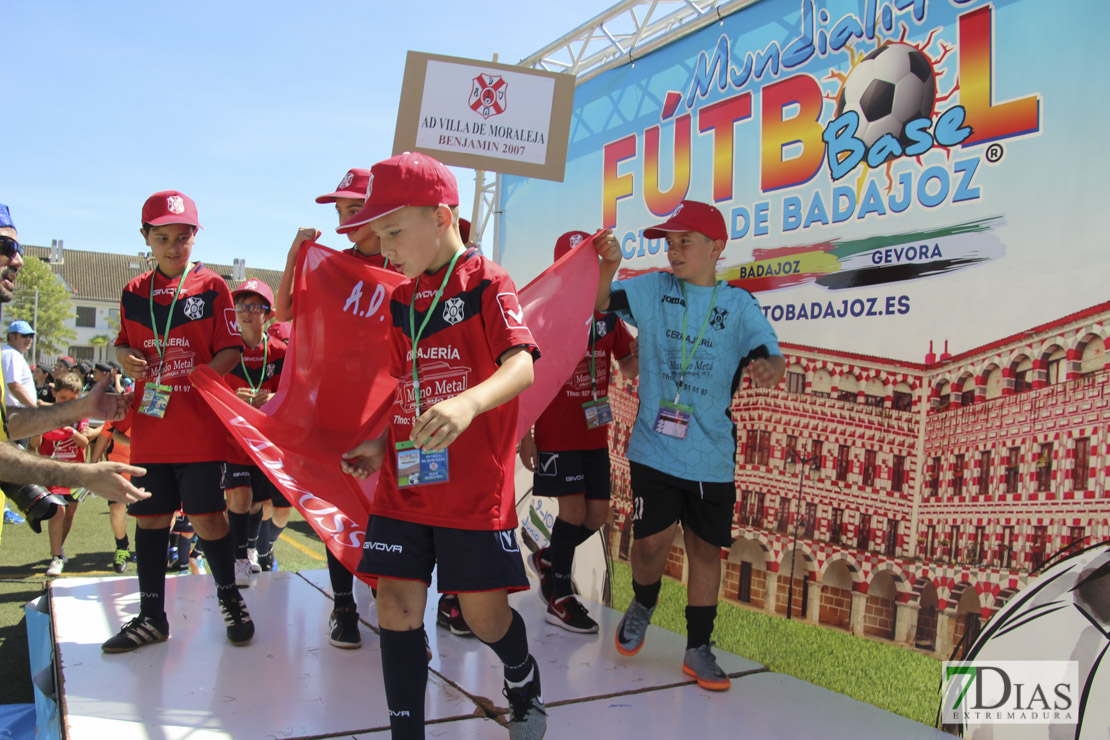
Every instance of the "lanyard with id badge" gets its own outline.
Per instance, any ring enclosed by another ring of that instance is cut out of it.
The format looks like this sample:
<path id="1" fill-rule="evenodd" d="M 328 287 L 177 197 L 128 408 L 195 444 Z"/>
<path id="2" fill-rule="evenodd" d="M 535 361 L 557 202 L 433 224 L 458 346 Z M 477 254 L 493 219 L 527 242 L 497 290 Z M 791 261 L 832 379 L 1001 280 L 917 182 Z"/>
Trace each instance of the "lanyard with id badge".
<path id="1" fill-rule="evenodd" d="M 714 283 L 714 289 L 705 319 L 688 358 L 687 355 L 687 313 L 688 305 L 685 300 L 685 282 L 679 281 L 683 296 L 684 308 L 681 338 L 682 354 L 681 366 L 675 396 L 673 402 L 661 400 L 653 428 L 658 433 L 680 439 L 685 439 L 694 410 L 692 406 L 679 403 L 680 396 L 686 372 L 693 357 L 699 347 L 714 307 L 719 284 Z"/>
<path id="2" fill-rule="evenodd" d="M 592 430 L 608 424 L 614 420 L 607 396 L 598 397 L 596 374 L 596 362 L 594 351 L 596 321 L 591 318 L 589 343 L 588 347 L 592 400 L 583 403 L 582 407 L 584 412 L 587 429 Z"/>
<path id="3" fill-rule="evenodd" d="M 245 363 L 245 358 L 241 357 L 241 364 L 244 377 L 252 391 L 252 397 L 256 397 L 265 380 L 268 357 L 268 334 L 263 331 L 262 340 L 264 350 L 263 357 L 263 362 L 260 371 L 260 375 L 257 385 L 251 378 L 247 367 Z"/>
<path id="4" fill-rule="evenodd" d="M 431 452 L 414 446 L 411 440 L 395 442 L 397 470 L 397 484 L 399 488 L 445 482 L 449 481 L 448 449 Z M 442 282 L 431 303 L 419 328 L 415 324 L 415 310 L 414 306 L 419 289 L 420 278 L 417 279 L 410 308 L 410 333 L 412 340 L 413 391 L 415 408 L 414 419 L 420 418 L 420 386 L 418 374 L 418 342 L 431 316 L 440 301 L 458 260 L 465 250 L 460 250 L 455 253 L 448 267 Z"/>
<path id="5" fill-rule="evenodd" d="M 161 384 L 169 335 L 172 327 L 172 317 L 182 288 L 185 284 L 188 275 L 194 265 L 189 263 L 179 281 L 169 308 L 164 335 L 160 337 L 154 311 L 155 274 L 151 278 L 150 309 L 151 326 L 154 336 L 154 344 L 159 357 L 159 369 L 155 382 L 145 384 L 142 398 L 138 408 L 138 413 L 164 419 L 173 387 Z"/>

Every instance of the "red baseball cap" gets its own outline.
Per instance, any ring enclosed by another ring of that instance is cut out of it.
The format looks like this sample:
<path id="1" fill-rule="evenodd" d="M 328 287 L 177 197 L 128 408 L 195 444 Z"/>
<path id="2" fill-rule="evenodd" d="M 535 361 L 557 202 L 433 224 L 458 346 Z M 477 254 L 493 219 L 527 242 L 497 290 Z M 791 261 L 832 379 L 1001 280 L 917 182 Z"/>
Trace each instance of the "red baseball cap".
<path id="1" fill-rule="evenodd" d="M 711 240 L 728 241 L 728 233 L 723 216 L 717 208 L 711 205 L 694 201 L 682 201 L 665 223 L 643 230 L 644 237 L 651 239 L 665 237 L 667 232 L 699 232 Z"/>
<path id="2" fill-rule="evenodd" d="M 275 302 L 272 290 L 268 284 L 261 280 L 256 278 L 252 278 L 247 280 L 232 292 L 233 301 L 240 295 L 246 293 L 253 293 L 258 295 L 264 300 L 266 304 L 272 308 Z"/>
<path id="3" fill-rule="evenodd" d="M 422 153 L 406 152 L 378 163 L 372 167 L 367 188 L 365 205 L 357 214 L 337 228 L 338 233 L 345 234 L 355 230 L 378 218 L 408 206 L 459 206 L 459 199 L 456 178 L 445 165 L 432 157 Z"/>
<path id="4" fill-rule="evenodd" d="M 590 238 L 591 235 L 582 231 L 569 231 L 560 236 L 557 241 L 554 250 L 554 260 L 557 260 L 585 240 Z"/>
<path id="5" fill-rule="evenodd" d="M 361 200 L 365 199 L 371 174 L 370 170 L 362 168 L 352 168 L 346 173 L 334 192 L 319 196 L 314 200 L 318 203 L 332 203 L 341 198 L 348 198 Z"/>
<path id="6" fill-rule="evenodd" d="M 147 199 L 142 208 L 142 225 L 159 226 L 173 224 L 184 224 L 200 228 L 196 204 L 191 198 L 176 190 L 158 191 Z"/>

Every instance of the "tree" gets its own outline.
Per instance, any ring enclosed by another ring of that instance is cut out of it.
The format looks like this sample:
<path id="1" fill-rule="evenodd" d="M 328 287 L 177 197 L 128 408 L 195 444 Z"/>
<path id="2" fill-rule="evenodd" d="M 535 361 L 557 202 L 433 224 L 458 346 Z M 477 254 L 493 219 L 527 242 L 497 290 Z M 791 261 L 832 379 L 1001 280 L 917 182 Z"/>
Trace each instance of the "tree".
<path id="1" fill-rule="evenodd" d="M 105 334 L 93 336 L 89 339 L 89 343 L 95 348 L 96 355 L 96 360 L 102 362 L 107 360 L 106 352 L 108 347 L 112 340 L 111 336 Z"/>
<path id="2" fill-rule="evenodd" d="M 41 259 L 27 256 L 16 281 L 16 288 L 13 302 L 3 309 L 6 321 L 22 319 L 31 323 L 36 332 L 36 362 L 43 356 L 63 354 L 77 334 L 64 323 L 73 318 L 75 313 L 71 291 L 55 274 L 49 265 Z M 37 310 L 36 316 L 36 289 L 38 293 Z"/>

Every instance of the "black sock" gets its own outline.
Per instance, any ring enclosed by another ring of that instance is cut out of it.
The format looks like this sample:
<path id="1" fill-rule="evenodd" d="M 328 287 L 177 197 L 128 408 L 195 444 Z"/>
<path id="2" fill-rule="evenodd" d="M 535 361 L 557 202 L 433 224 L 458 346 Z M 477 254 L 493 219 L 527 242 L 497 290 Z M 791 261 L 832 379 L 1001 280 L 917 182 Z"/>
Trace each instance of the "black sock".
<path id="1" fill-rule="evenodd" d="M 650 585 L 642 585 L 638 583 L 633 578 L 632 585 L 635 599 L 644 607 L 651 608 L 657 604 L 659 594 L 661 587 L 661 579 Z"/>
<path id="2" fill-rule="evenodd" d="M 495 652 L 504 665 L 504 674 L 506 681 L 517 683 L 527 679 L 532 670 L 533 664 L 528 648 L 526 627 L 520 615 L 515 609 L 511 609 L 513 616 L 509 628 L 504 636 L 498 641 L 485 643 Z"/>
<path id="3" fill-rule="evenodd" d="M 334 599 L 334 604 L 336 608 L 355 604 L 353 593 L 354 577 L 339 560 L 328 548 L 327 553 L 328 570 Z"/>
<path id="4" fill-rule="evenodd" d="M 127 535 L 125 534 L 123 538 L 116 538 L 115 541 L 117 550 L 130 550 L 130 545 L 129 540 Z"/>
<path id="5" fill-rule="evenodd" d="M 589 529 L 583 525 L 580 524 L 575 534 L 575 546 L 576 548 L 592 536 L 597 530 Z"/>
<path id="6" fill-rule="evenodd" d="M 261 510 L 248 514 L 247 543 L 247 548 L 257 549 L 262 519 L 262 511 Z"/>
<path id="7" fill-rule="evenodd" d="M 694 648 L 709 644 L 714 625 L 717 608 L 716 604 L 709 606 L 687 606 L 685 610 L 688 637 L 687 642 L 687 649 Z"/>
<path id="8" fill-rule="evenodd" d="M 229 533 L 220 539 L 203 541 L 203 551 L 207 559 L 210 571 L 216 584 L 218 596 L 222 598 L 238 590 L 235 584 L 234 565 L 234 547 L 231 534 Z"/>
<path id="9" fill-rule="evenodd" d="M 392 736 L 393 740 L 424 739 L 424 707 L 428 672 L 423 629 L 396 631 L 380 628 L 381 661 Z"/>
<path id="10" fill-rule="evenodd" d="M 267 555 L 272 555 L 274 545 L 286 527 L 276 525 L 272 519 L 265 521 L 264 531 L 260 539 L 260 552 L 264 550 Z"/>
<path id="11" fill-rule="evenodd" d="M 168 548 L 170 529 L 167 527 L 158 529 L 136 529 L 137 571 L 140 596 L 140 613 L 148 618 L 160 621 L 166 619 L 165 608 L 165 554 Z"/>
<path id="12" fill-rule="evenodd" d="M 177 547 L 177 559 L 176 564 L 180 567 L 187 567 L 192 544 L 192 539 L 194 535 L 191 534 L 177 533 L 175 539 Z"/>
<path id="13" fill-rule="evenodd" d="M 548 554 L 551 563 L 552 581 L 552 602 L 573 593 L 571 581 L 571 572 L 579 525 L 575 525 L 557 518 L 552 528 L 551 541 Z"/>
<path id="14" fill-rule="evenodd" d="M 230 532 L 233 544 L 233 559 L 246 559 L 248 518 L 248 514 L 244 513 L 237 513 L 229 510 L 227 514 Z"/>

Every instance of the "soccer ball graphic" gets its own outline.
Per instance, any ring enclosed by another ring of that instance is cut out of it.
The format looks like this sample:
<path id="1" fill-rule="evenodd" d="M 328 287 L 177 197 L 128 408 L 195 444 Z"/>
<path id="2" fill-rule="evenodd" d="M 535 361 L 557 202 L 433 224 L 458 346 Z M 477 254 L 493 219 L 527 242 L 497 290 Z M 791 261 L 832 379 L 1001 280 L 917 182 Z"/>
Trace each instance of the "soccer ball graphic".
<path id="1" fill-rule="evenodd" d="M 936 77 L 929 59 L 916 47 L 902 43 L 893 43 L 877 48 L 862 59 L 849 73 L 838 98 L 836 113 L 837 117 L 847 111 L 855 111 L 860 115 L 859 127 L 854 135 L 869 148 L 883 135 L 888 133 L 896 137 L 904 148 L 911 143 L 904 131 L 906 124 L 918 118 L 931 118 L 936 95 Z"/>

